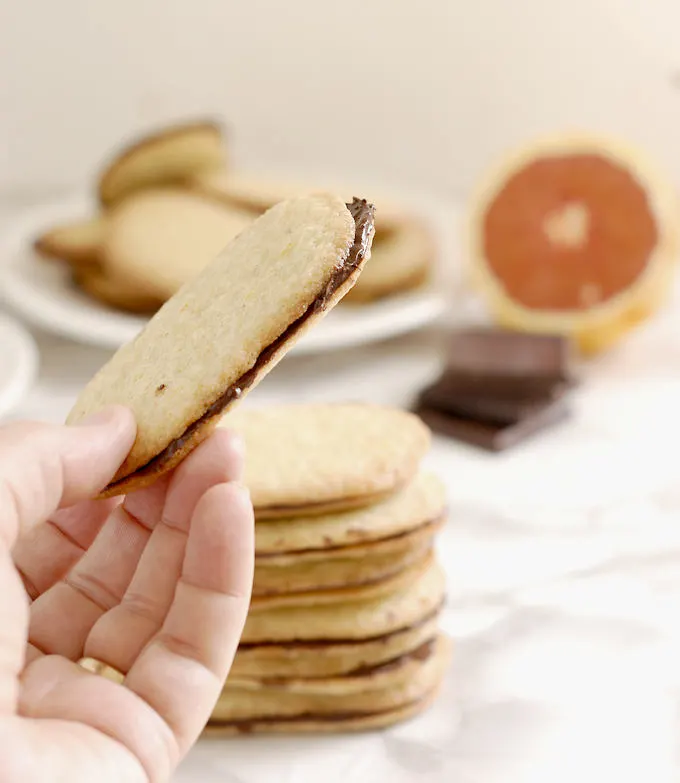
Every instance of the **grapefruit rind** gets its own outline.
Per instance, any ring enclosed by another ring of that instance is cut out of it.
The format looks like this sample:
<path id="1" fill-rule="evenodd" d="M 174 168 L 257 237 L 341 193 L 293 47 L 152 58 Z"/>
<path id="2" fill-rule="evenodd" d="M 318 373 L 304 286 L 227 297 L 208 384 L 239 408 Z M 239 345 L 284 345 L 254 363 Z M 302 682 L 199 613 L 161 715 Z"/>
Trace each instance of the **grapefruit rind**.
<path id="1" fill-rule="evenodd" d="M 555 333 L 569 335 L 583 355 L 591 355 L 601 352 L 618 341 L 623 334 L 653 314 L 664 302 L 670 291 L 678 252 L 680 206 L 675 190 L 640 152 L 616 139 L 588 134 L 563 135 L 542 138 L 508 156 L 486 176 L 472 198 L 467 223 L 467 237 L 470 283 L 484 299 L 495 321 L 502 327 L 538 333 Z M 643 272 L 631 286 L 600 304 L 578 311 L 535 310 L 524 307 L 510 297 L 489 267 L 485 254 L 483 225 L 488 209 L 511 177 L 531 162 L 542 157 L 580 154 L 596 154 L 627 169 L 646 192 L 650 210 L 658 230 L 658 242 Z"/>

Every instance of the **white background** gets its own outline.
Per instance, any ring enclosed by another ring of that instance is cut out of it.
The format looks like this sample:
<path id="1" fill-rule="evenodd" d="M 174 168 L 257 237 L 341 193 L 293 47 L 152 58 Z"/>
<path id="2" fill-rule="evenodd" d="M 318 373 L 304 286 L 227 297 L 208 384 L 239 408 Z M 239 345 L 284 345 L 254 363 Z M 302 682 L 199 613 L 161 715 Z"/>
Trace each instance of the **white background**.
<path id="1" fill-rule="evenodd" d="M 0 193 L 24 193 L 83 184 L 109 148 L 142 127 L 192 113 L 219 112 L 233 127 L 237 160 L 260 166 L 290 164 L 362 173 L 454 197 L 464 194 L 491 156 L 535 133 L 572 126 L 617 133 L 646 146 L 680 183 L 680 45 L 675 46 L 680 28 L 680 5 L 674 0 L 429 0 L 120 0 L 111 3 L 88 0 L 0 0 Z"/>

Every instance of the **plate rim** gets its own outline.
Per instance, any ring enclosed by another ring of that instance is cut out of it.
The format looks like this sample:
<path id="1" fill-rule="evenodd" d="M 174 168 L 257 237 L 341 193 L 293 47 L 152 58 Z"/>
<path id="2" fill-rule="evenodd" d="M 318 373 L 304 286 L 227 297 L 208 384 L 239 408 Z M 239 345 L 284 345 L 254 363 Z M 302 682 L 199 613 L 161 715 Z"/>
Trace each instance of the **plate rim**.
<path id="1" fill-rule="evenodd" d="M 19 363 L 14 374 L 4 378 L 0 382 L 0 419 L 11 414 L 21 401 L 24 396 L 32 387 L 37 377 L 40 365 L 40 352 L 36 341 L 33 336 L 21 322 L 4 311 L 0 311 L 0 336 L 5 337 L 9 334 L 13 346 L 19 354 Z"/>

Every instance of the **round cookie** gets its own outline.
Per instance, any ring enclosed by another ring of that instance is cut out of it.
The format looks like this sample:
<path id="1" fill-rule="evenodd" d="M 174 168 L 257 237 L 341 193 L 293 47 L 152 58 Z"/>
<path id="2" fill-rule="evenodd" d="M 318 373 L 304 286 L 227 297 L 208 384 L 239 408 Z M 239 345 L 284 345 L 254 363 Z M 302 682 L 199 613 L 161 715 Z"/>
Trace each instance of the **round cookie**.
<path id="1" fill-rule="evenodd" d="M 388 230 L 377 231 L 372 249 L 371 258 L 360 280 L 345 301 L 358 304 L 367 303 L 416 288 L 428 281 L 435 264 L 437 249 L 431 230 L 422 222 L 408 217 Z"/>
<path id="2" fill-rule="evenodd" d="M 199 173 L 221 168 L 225 165 L 226 155 L 222 129 L 218 123 L 211 121 L 195 121 L 163 129 L 131 143 L 117 153 L 101 172 L 97 189 L 100 202 L 108 207 L 138 190 L 161 185 L 180 183 Z"/>
<path id="3" fill-rule="evenodd" d="M 449 663 L 450 645 L 444 636 L 439 637 L 397 660 L 352 676 L 312 681 L 274 682 L 260 682 L 228 681 L 212 713 L 211 720 L 236 723 L 244 721 L 263 719 L 285 719 L 315 716 L 320 718 L 341 715 L 363 715 L 395 709 L 421 699 L 441 682 Z"/>
<path id="4" fill-rule="evenodd" d="M 91 268 L 73 269 L 73 280 L 76 285 L 89 296 L 114 309 L 142 315 L 150 315 L 156 312 L 162 305 L 163 301 L 137 289 L 131 284 L 122 282 L 105 272 L 102 268 L 96 266 Z"/>
<path id="5" fill-rule="evenodd" d="M 390 595 L 408 585 L 431 566 L 433 559 L 430 549 L 424 549 L 416 560 L 404 568 L 392 572 L 388 576 L 357 584 L 343 584 L 330 588 L 312 589 L 289 593 L 279 593 L 264 595 L 253 595 L 250 605 L 250 614 L 269 611 L 276 608 L 332 605 L 373 600 Z"/>
<path id="6" fill-rule="evenodd" d="M 249 487 L 257 519 L 324 514 L 332 510 L 367 505 L 406 484 L 416 473 L 419 463 L 429 447 L 430 432 L 415 415 L 402 410 L 367 404 L 329 404 L 279 406 L 236 411 L 224 418 L 221 425 L 242 433 L 246 446 L 245 484 Z"/>
<path id="7" fill-rule="evenodd" d="M 102 248 L 102 261 L 108 273 L 149 296 L 165 301 L 177 292 L 183 285 L 192 280 L 240 233 L 254 222 L 256 216 L 236 208 L 229 208 L 213 200 L 176 188 L 155 188 L 136 193 L 111 210 Z"/>
<path id="8" fill-rule="evenodd" d="M 362 200 L 346 206 L 337 196 L 321 195 L 279 203 L 238 235 L 217 258 L 160 309 L 133 341 L 122 347 L 86 386 L 68 417 L 69 424 L 77 422 L 111 404 L 122 404 L 132 409 L 137 421 L 137 439 L 113 481 L 99 496 L 122 494 L 149 484 L 176 465 L 214 430 L 225 411 L 236 403 L 270 371 L 297 339 L 343 297 L 355 282 L 370 250 L 373 232 L 373 208 Z"/>
<path id="9" fill-rule="evenodd" d="M 439 607 L 432 609 L 425 606 L 420 616 L 408 627 L 382 635 L 361 640 L 349 640 L 323 643 L 315 642 L 307 643 L 299 641 L 245 645 L 239 647 L 229 676 L 237 678 L 314 678 L 346 674 L 396 658 L 416 648 L 434 637 L 437 631 Z"/>
<path id="10" fill-rule="evenodd" d="M 337 641 L 351 642 L 379 637 L 408 628 L 437 610 L 442 602 L 445 590 L 445 578 L 439 565 L 434 563 L 426 569 L 410 572 L 412 577 L 390 594 L 363 601 L 359 600 L 340 603 L 273 608 L 265 611 L 250 611 L 241 639 L 242 645 L 292 641 L 309 642 L 314 641 L 322 643 Z"/>
<path id="11" fill-rule="evenodd" d="M 435 475 L 420 472 L 413 480 L 378 503 L 356 509 L 315 517 L 295 517 L 263 520 L 255 527 L 256 558 L 286 555 L 305 556 L 317 552 L 325 560 L 333 550 L 347 549 L 346 555 L 352 556 L 351 548 L 365 542 L 373 543 L 411 532 L 442 517 L 445 511 L 446 499 L 444 485 Z M 249 439 L 246 433 L 246 445 L 253 449 L 254 438 Z M 327 438 L 326 432 L 317 432 L 317 439 Z M 258 460 L 258 453 L 250 455 L 250 460 Z M 248 432 L 248 424 L 241 432 Z M 346 406 L 335 406 L 340 410 Z"/>

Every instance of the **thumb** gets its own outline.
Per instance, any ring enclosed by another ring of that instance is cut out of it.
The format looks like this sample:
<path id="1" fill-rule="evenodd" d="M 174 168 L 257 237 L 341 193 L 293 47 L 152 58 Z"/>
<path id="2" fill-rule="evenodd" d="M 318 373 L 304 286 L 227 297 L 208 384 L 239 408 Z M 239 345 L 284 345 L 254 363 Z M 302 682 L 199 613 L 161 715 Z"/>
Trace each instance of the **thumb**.
<path id="1" fill-rule="evenodd" d="M 11 548 L 21 531 L 44 521 L 56 510 L 93 496 L 109 482 L 127 455 L 135 439 L 136 427 L 132 411 L 120 406 L 115 406 L 103 410 L 74 426 L 52 425 L 33 422 L 18 422 L 0 428 L 0 540 Z"/>

